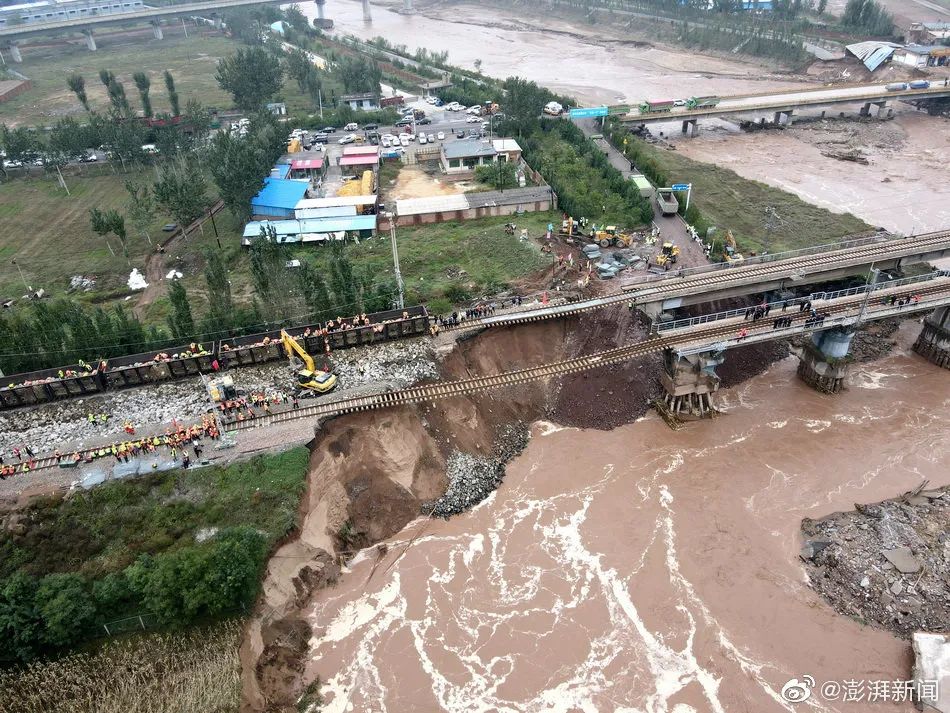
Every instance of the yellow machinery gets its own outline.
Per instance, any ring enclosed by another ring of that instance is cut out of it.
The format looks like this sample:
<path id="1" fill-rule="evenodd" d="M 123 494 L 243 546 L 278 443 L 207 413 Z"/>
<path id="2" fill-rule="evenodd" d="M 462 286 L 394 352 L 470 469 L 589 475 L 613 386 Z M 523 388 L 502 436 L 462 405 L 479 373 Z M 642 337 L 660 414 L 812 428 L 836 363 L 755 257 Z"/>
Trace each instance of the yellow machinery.
<path id="1" fill-rule="evenodd" d="M 302 143 L 298 138 L 294 138 L 288 142 L 287 153 L 296 153 L 302 151 Z"/>
<path id="2" fill-rule="evenodd" d="M 676 264 L 680 251 L 679 247 L 671 242 L 664 242 L 661 247 L 661 252 L 656 257 L 656 264 L 659 266 L 665 266 L 668 264 Z"/>
<path id="3" fill-rule="evenodd" d="M 224 376 L 209 381 L 207 386 L 209 394 L 215 403 L 236 399 L 239 395 L 234 385 L 232 376 Z"/>
<path id="4" fill-rule="evenodd" d="M 730 230 L 727 230 L 724 240 L 725 248 L 725 258 L 726 262 L 731 264 L 740 263 L 744 261 L 743 255 L 737 252 L 737 247 L 736 242 Z"/>
<path id="5" fill-rule="evenodd" d="M 613 246 L 623 248 L 627 248 L 631 246 L 634 241 L 634 236 L 621 231 L 615 226 L 604 226 L 600 229 L 594 228 L 590 231 L 589 236 L 590 240 L 597 243 L 600 247 L 605 248 Z"/>
<path id="6" fill-rule="evenodd" d="M 313 359 L 296 340 L 285 331 L 281 329 L 281 341 L 285 351 L 293 363 L 295 357 L 300 359 L 303 363 L 303 368 L 297 371 L 297 388 L 302 395 L 319 394 L 330 392 L 336 385 L 338 379 L 334 374 L 316 369 Z"/>

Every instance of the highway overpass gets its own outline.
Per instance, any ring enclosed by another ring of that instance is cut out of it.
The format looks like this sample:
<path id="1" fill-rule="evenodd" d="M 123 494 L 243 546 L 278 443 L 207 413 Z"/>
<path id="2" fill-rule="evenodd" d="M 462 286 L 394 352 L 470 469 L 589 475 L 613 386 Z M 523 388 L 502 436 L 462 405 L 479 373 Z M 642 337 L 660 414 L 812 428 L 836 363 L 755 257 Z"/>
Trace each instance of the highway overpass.
<path id="1" fill-rule="evenodd" d="M 42 23 L 17 25 L 0 29 L 0 42 L 8 44 L 31 37 L 48 34 L 75 31 L 90 32 L 97 27 L 120 25 L 144 22 L 156 22 L 160 19 L 185 15 L 205 15 L 228 9 L 265 4 L 286 4 L 286 0 L 205 0 L 201 2 L 191 2 L 173 5 L 155 7 L 133 12 L 111 14 Z"/>

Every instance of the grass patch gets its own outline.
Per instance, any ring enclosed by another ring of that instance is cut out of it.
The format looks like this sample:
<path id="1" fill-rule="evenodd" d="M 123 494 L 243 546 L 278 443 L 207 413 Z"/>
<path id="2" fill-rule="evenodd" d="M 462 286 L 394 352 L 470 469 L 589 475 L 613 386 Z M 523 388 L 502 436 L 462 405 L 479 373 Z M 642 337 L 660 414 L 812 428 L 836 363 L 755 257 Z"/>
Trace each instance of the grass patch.
<path id="1" fill-rule="evenodd" d="M 298 502 L 303 489 L 309 454 L 305 448 L 297 448 L 280 454 L 263 456 L 228 466 L 164 472 L 138 478 L 108 483 L 65 499 L 56 498 L 39 501 L 29 509 L 30 525 L 25 534 L 0 533 L 0 577 L 6 578 L 18 570 L 36 577 L 61 572 L 77 572 L 93 579 L 124 568 L 142 554 L 154 555 L 192 545 L 199 530 L 247 526 L 266 534 L 273 542 L 294 527 Z"/>
<path id="2" fill-rule="evenodd" d="M 441 298 L 457 303 L 482 295 L 498 291 L 548 264 L 550 260 L 533 241 L 522 242 L 515 236 L 506 235 L 504 228 L 505 222 L 514 221 L 520 229 L 527 228 L 532 239 L 542 234 L 549 222 L 561 220 L 556 214 L 545 212 L 403 228 L 396 228 L 401 270 L 406 287 L 407 304 Z M 388 230 L 383 229 L 378 237 L 357 244 L 351 243 L 344 248 L 356 271 L 368 270 L 379 282 L 393 276 L 391 245 Z M 295 250 L 294 257 L 312 261 L 324 274 L 329 268 L 329 251 L 318 248 L 304 248 Z"/>
<path id="3" fill-rule="evenodd" d="M 97 276 L 99 290 L 116 289 L 125 285 L 130 268 L 121 251 L 121 246 L 114 236 L 108 236 L 116 255 L 111 254 L 103 238 L 92 232 L 88 210 L 95 207 L 105 210 L 114 208 L 124 213 L 128 197 L 124 184 L 126 180 L 153 180 L 153 168 L 142 168 L 126 173 L 113 174 L 106 166 L 83 167 L 83 174 L 65 178 L 71 195 L 67 196 L 53 177 L 20 178 L 6 182 L 0 190 L 0 214 L 3 218 L 4 228 L 0 235 L 0 295 L 18 296 L 25 291 L 17 266 L 30 286 L 55 294 L 67 290 L 72 275 Z M 133 266 L 143 270 L 146 257 L 154 248 L 128 224 L 130 254 Z M 148 232 L 154 242 L 166 236 L 159 228 L 170 219 L 158 214 Z M 15 258 L 18 264 L 14 266 L 9 258 Z"/>
<path id="4" fill-rule="evenodd" d="M 192 623 L 212 621 L 249 607 L 256 598 L 268 554 L 276 542 L 296 527 L 298 502 L 305 486 L 309 452 L 303 447 L 279 454 L 262 456 L 229 466 L 166 472 L 107 484 L 88 491 L 37 501 L 15 516 L 0 538 L 0 662 L 24 662 L 66 651 L 102 634 L 104 624 L 143 615 L 151 625 L 180 628 Z"/>

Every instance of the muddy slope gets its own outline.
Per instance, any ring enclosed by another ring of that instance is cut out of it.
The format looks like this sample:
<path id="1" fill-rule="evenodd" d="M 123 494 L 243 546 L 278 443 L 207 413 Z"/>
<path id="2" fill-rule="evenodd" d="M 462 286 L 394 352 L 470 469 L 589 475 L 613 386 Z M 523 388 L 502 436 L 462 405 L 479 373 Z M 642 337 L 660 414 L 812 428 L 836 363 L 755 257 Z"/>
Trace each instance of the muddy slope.
<path id="1" fill-rule="evenodd" d="M 460 453 L 483 459 L 493 457 L 490 444 L 497 443 L 513 424 L 528 423 L 550 412 L 550 385 L 534 383 L 500 391 L 409 407 L 348 415 L 324 423 L 313 443 L 307 493 L 301 505 L 299 536 L 283 545 L 269 563 L 257 613 L 249 625 L 242 647 L 243 681 L 242 711 L 292 711 L 301 694 L 299 679 L 308 651 L 311 632 L 302 615 L 313 592 L 332 584 L 340 572 L 339 562 L 352 552 L 397 533 L 447 490 L 447 461 Z M 493 330 L 461 342 L 441 365 L 441 379 L 456 379 L 566 358 L 572 350 L 572 323 L 561 321 L 505 330 Z"/>

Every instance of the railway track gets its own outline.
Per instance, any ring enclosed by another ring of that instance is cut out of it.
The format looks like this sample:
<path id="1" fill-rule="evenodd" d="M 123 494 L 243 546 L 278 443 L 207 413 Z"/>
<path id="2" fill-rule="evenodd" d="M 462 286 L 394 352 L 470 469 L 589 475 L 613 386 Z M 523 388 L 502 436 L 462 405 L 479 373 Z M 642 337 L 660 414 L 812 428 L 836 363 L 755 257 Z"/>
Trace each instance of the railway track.
<path id="1" fill-rule="evenodd" d="M 652 336 L 641 342 L 567 360 L 497 374 L 422 385 L 385 393 L 327 401 L 293 410 L 278 412 L 252 419 L 225 424 L 224 431 L 241 431 L 307 418 L 312 419 L 469 395 L 491 389 L 513 386 L 615 364 L 662 351 L 697 344 L 715 344 L 735 338 L 737 326 L 744 325 L 751 328 L 750 335 L 769 333 L 778 339 L 802 332 L 784 330 L 774 331 L 768 328 L 769 318 L 765 318 L 759 328 L 739 320 L 708 323 L 701 329 L 687 328 Z M 906 308 L 905 313 L 926 311 L 935 308 L 934 299 L 946 301 L 950 296 L 950 283 L 942 281 L 928 286 L 917 284 L 890 294 L 908 297 L 915 294 L 925 298 L 934 298 Z M 863 302 L 864 294 L 842 298 L 833 304 L 822 305 L 822 311 L 832 316 L 848 314 Z M 58 466 L 55 457 L 46 455 L 36 460 L 34 471 Z M 792 312 L 784 315 L 793 318 L 793 330 L 808 318 L 807 314 Z M 83 456 L 99 451 L 102 446 L 77 451 Z M 875 319 L 875 310 L 867 313 L 867 320 Z M 818 329 L 827 329 L 835 325 L 829 324 Z"/>
<path id="2" fill-rule="evenodd" d="M 437 400 L 450 397 L 468 395 L 491 389 L 522 384 L 556 376 L 560 376 L 618 363 L 671 348 L 699 343 L 713 343 L 735 337 L 737 322 L 729 319 L 727 324 L 716 324 L 698 330 L 652 336 L 645 341 L 563 361 L 498 374 L 430 384 L 374 395 L 329 401 L 294 410 L 277 413 L 250 421 L 236 422 L 225 426 L 226 430 L 243 430 L 280 423 L 301 418 L 316 418 Z M 847 297 L 833 305 L 823 306 L 823 311 L 833 316 L 848 313 L 863 302 L 864 295 Z M 943 284 L 902 291 L 897 295 L 950 296 L 950 284 Z M 808 314 L 785 313 L 793 319 L 793 329 L 808 318 Z M 931 309 L 935 305 L 928 302 L 908 308 L 907 313 Z M 774 332 L 776 339 L 791 335 L 786 330 Z M 760 328 L 757 333 L 774 331 Z M 867 317 L 873 319 L 873 311 Z"/>
<path id="3" fill-rule="evenodd" d="M 665 278 L 636 285 L 616 295 L 515 313 L 465 321 L 461 324 L 444 327 L 442 331 L 450 332 L 521 324 L 580 314 L 625 302 L 637 302 L 646 299 L 651 302 L 741 285 L 752 278 L 764 281 L 771 279 L 793 279 L 800 272 L 819 267 L 830 269 L 863 265 L 871 261 L 908 257 L 933 249 L 950 249 L 950 229 L 909 237 L 889 240 L 858 247 L 851 247 L 769 263 L 723 268 L 714 272 L 686 278 Z"/>

